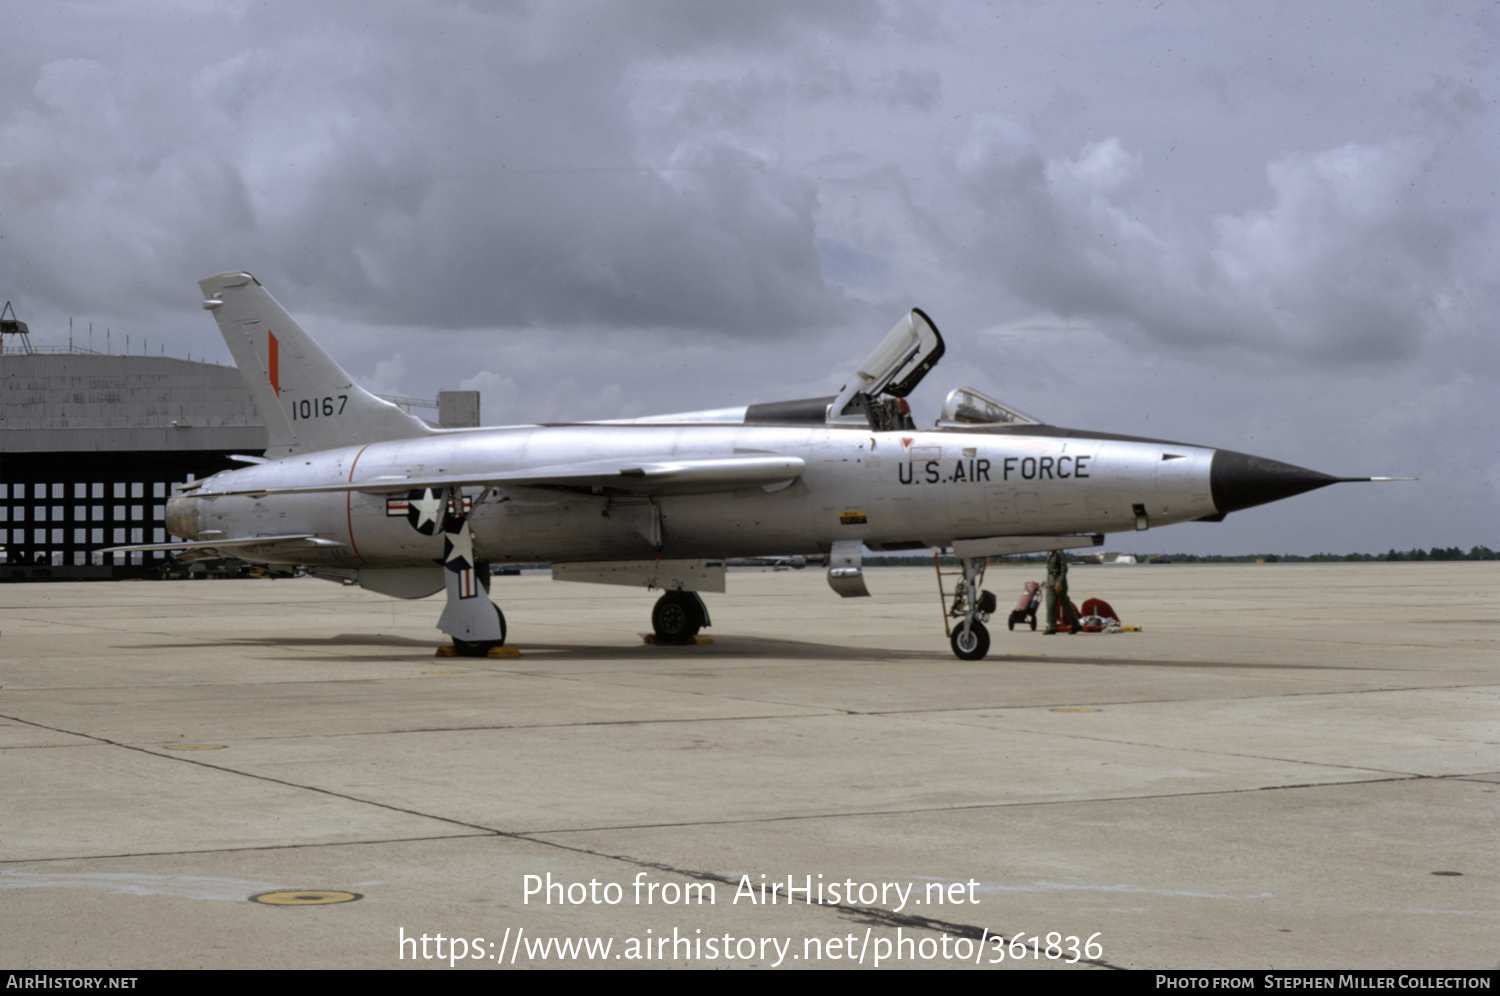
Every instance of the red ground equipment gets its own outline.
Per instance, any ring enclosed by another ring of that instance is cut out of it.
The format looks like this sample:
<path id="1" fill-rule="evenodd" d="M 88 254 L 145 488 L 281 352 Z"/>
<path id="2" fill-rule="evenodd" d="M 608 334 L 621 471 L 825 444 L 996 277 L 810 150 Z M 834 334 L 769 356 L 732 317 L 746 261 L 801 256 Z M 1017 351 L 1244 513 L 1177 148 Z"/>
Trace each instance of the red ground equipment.
<path id="1" fill-rule="evenodd" d="M 1008 624 L 1009 629 L 1013 630 L 1018 622 L 1029 621 L 1031 629 L 1035 630 L 1037 626 L 1037 613 L 1041 598 L 1041 589 L 1039 583 L 1029 580 L 1025 585 L 1025 589 L 1009 615 Z"/>
<path id="2" fill-rule="evenodd" d="M 1101 632 L 1112 626 L 1119 626 L 1118 616 L 1110 605 L 1101 599 L 1089 598 L 1084 601 L 1080 614 L 1081 630 L 1085 632 Z"/>

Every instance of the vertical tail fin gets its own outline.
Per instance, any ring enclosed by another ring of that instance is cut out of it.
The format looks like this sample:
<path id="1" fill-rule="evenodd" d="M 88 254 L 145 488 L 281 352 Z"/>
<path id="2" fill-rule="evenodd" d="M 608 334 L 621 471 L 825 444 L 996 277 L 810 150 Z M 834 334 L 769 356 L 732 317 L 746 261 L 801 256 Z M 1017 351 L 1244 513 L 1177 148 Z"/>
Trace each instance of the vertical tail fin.
<path id="1" fill-rule="evenodd" d="M 243 272 L 227 272 L 200 280 L 205 309 L 211 310 L 269 432 L 268 456 L 277 457 L 384 440 L 419 437 L 433 432 L 427 424 L 354 384 L 342 368 L 308 336 L 251 274 Z"/>

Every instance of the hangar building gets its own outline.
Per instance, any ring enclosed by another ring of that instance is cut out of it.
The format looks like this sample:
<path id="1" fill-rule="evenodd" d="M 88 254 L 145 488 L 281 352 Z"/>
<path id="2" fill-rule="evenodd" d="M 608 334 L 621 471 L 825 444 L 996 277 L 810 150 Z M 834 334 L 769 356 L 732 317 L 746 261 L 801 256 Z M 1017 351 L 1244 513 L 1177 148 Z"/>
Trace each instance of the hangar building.
<path id="1" fill-rule="evenodd" d="M 164 553 L 96 555 L 98 549 L 129 543 L 168 542 L 164 527 L 166 500 L 178 485 L 237 465 L 232 454 L 261 454 L 268 437 L 255 405 L 235 367 L 175 358 L 100 354 L 80 347 L 32 347 L 23 323 L 7 322 L 0 352 L 0 574 L 5 581 L 140 577 L 155 576 L 166 561 Z M 438 395 L 439 425 L 454 427 L 479 425 L 479 392 L 457 391 Z M 434 404 L 415 399 L 391 398 L 403 406 Z"/>

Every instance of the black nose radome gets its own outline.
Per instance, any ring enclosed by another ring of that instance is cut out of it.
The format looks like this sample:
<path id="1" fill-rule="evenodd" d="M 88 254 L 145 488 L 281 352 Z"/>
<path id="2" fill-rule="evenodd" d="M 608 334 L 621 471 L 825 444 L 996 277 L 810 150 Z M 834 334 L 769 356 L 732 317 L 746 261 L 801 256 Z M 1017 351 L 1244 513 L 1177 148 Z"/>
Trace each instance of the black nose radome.
<path id="1" fill-rule="evenodd" d="M 1216 450 L 1211 462 L 1210 483 L 1213 502 L 1220 514 L 1227 513 L 1283 499 L 1343 481 L 1368 479 L 1340 478 L 1273 460 L 1228 450 Z"/>

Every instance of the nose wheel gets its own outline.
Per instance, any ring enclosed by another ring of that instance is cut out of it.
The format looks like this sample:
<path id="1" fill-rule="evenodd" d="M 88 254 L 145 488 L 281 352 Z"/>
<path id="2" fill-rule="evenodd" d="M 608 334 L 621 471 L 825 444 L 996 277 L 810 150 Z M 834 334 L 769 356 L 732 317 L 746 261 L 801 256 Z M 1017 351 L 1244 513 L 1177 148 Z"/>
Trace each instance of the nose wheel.
<path id="1" fill-rule="evenodd" d="M 944 620 L 954 654 L 961 660 L 976 661 L 984 658 L 990 649 L 990 636 L 984 624 L 997 609 L 997 601 L 993 593 L 981 589 L 987 560 L 983 558 L 961 558 L 961 571 L 944 573 L 938 553 L 934 551 L 934 566 L 937 573 L 940 597 L 944 597 L 947 608 Z M 958 576 L 949 602 L 944 592 L 944 578 Z"/>
<path id="2" fill-rule="evenodd" d="M 700 596 L 694 592 L 675 590 L 664 593 L 654 606 L 652 613 L 652 622 L 657 642 L 665 644 L 681 644 L 690 642 L 709 621 L 707 610 Z"/>
<path id="3" fill-rule="evenodd" d="M 976 620 L 972 620 L 967 627 L 960 625 L 953 629 L 950 640 L 953 651 L 959 659 L 967 661 L 981 660 L 987 655 L 990 645 L 990 637 L 986 627 Z"/>

